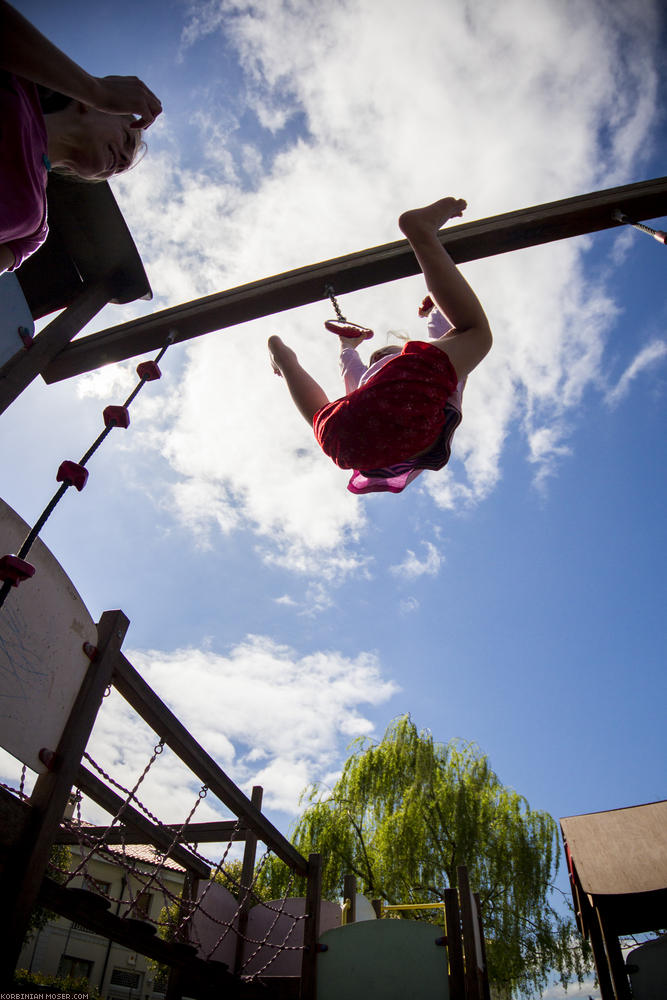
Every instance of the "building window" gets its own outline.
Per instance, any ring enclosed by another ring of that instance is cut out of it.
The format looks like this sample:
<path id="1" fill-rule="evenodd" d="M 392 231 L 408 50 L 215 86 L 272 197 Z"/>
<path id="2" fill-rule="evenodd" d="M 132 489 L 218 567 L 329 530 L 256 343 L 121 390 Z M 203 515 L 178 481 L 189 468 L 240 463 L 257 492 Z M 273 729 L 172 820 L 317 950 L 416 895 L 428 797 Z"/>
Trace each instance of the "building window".
<path id="1" fill-rule="evenodd" d="M 93 965 L 92 961 L 80 958 L 74 956 L 62 955 L 60 961 L 58 969 L 58 976 L 63 977 L 84 978 L 89 980 L 92 972 Z"/>
<path id="2" fill-rule="evenodd" d="M 130 971 L 120 968 L 114 968 L 110 980 L 110 985 L 124 987 L 131 990 L 137 990 L 139 987 L 142 973 Z"/>

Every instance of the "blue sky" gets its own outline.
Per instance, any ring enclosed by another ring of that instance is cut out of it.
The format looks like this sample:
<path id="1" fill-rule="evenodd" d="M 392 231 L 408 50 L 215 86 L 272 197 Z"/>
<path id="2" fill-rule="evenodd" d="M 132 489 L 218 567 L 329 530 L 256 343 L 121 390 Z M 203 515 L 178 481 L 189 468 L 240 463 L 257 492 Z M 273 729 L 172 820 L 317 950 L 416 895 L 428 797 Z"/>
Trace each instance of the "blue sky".
<path id="1" fill-rule="evenodd" d="M 354 735 L 380 736 L 393 716 L 406 712 L 443 742 L 454 737 L 479 743 L 502 780 L 555 818 L 665 798 L 664 572 L 667 386 L 665 247 L 635 232 L 615 231 L 465 265 L 465 273 L 487 308 L 495 334 L 494 351 L 469 381 L 452 461 L 444 473 L 426 475 L 401 496 L 351 497 L 344 476 L 321 456 L 265 358 L 266 335 L 280 331 L 332 393 L 339 393 L 335 344 L 321 327 L 330 310 L 320 303 L 175 347 L 163 359 L 163 380 L 143 389 L 127 432 L 115 432 L 92 461 L 85 493 L 67 496 L 43 533 L 95 616 L 120 606 L 132 621 L 124 649 L 150 682 L 243 788 L 262 783 L 270 816 L 287 831 L 307 782 L 332 780 Z M 468 198 L 467 220 L 662 175 L 666 130 L 658 76 L 661 24 L 657 2 L 535 4 L 434 2 L 228 3 L 32 3 L 19 8 L 69 54 L 94 73 L 137 73 L 160 95 L 166 112 L 147 134 L 149 152 L 138 169 L 112 183 L 155 290 L 153 302 L 107 309 L 88 331 L 263 276 L 397 238 L 398 212 L 447 193 Z M 5 468 L 17 468 L 2 495 L 27 521 L 35 518 L 52 494 L 54 472 L 63 458 L 78 458 L 98 433 L 101 408 L 125 398 L 135 381 L 131 363 L 49 387 L 35 383 L 4 417 Z M 390 328 L 424 336 L 415 313 L 424 283 L 418 277 L 345 297 L 346 315 L 376 328 L 379 343 Z M 115 700 L 105 706 L 93 741 L 96 754 L 128 779 L 140 771 L 152 745 Z M 152 795 L 167 822 L 189 811 L 193 788 L 168 760 Z"/>

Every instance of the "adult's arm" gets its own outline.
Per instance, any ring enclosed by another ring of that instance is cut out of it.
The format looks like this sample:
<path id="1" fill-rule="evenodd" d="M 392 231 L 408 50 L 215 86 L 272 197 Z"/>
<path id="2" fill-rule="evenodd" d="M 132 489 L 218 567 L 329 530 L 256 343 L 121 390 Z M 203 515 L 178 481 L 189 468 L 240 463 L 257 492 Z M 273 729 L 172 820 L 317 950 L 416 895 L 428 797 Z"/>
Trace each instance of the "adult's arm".
<path id="1" fill-rule="evenodd" d="M 36 83 L 57 91 L 102 111 L 113 114 L 131 114 L 140 116 L 134 124 L 138 129 L 148 127 L 163 110 L 160 101 L 141 80 L 135 77 L 119 76 L 95 77 L 88 73 L 53 44 L 5 0 L 0 0 L 0 68 Z"/>

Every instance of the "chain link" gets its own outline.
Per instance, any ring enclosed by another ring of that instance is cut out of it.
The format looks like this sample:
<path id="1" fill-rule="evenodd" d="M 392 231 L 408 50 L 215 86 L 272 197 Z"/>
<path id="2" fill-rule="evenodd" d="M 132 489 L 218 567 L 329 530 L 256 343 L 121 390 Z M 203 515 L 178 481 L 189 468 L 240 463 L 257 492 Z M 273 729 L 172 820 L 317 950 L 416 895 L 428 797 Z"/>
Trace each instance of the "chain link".
<path id="1" fill-rule="evenodd" d="M 346 318 L 343 314 L 340 308 L 336 298 L 334 289 L 332 285 L 329 284 L 325 286 L 325 291 L 331 301 L 337 317 L 340 322 L 347 322 Z"/>

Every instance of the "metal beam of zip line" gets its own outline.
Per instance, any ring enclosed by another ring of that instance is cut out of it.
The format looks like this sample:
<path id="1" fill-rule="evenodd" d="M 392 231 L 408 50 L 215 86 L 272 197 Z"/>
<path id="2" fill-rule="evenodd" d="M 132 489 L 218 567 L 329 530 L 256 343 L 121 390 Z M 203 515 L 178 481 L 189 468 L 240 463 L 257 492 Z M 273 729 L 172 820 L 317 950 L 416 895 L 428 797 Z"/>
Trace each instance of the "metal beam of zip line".
<path id="1" fill-rule="evenodd" d="M 331 284 L 338 295 L 417 274 L 420 268 L 406 239 L 285 272 L 192 301 L 78 339 L 65 348 L 42 372 L 44 380 L 50 383 L 161 348 L 172 330 L 175 343 L 327 298 L 326 286 Z M 612 213 L 619 210 L 633 222 L 658 218 L 667 214 L 667 176 L 553 202 L 443 229 L 440 239 L 456 264 L 621 226 Z"/>

